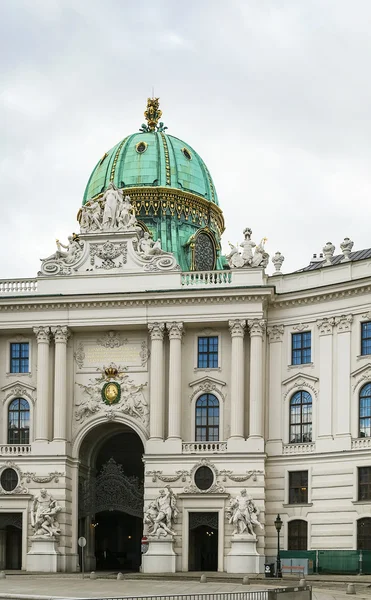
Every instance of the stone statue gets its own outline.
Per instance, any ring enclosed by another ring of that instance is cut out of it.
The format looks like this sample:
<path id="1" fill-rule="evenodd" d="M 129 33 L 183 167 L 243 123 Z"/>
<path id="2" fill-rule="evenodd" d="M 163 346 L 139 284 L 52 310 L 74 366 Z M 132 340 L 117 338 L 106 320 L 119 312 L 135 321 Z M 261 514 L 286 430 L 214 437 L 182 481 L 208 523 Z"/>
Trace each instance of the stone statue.
<path id="1" fill-rule="evenodd" d="M 332 263 L 331 258 L 332 260 L 333 254 L 334 256 L 335 246 L 331 243 L 333 242 L 327 242 L 323 248 L 323 253 L 325 260 L 324 266 L 330 266 Z"/>
<path id="2" fill-rule="evenodd" d="M 116 224 L 118 206 L 119 206 L 122 200 L 122 190 L 119 189 L 111 182 L 107 188 L 103 196 L 102 201 L 104 205 L 103 216 L 103 229 L 105 230 L 113 228 Z"/>
<path id="3" fill-rule="evenodd" d="M 52 496 L 44 488 L 40 490 L 39 495 L 34 498 L 31 510 L 31 524 L 34 530 L 34 537 L 53 538 L 59 536 L 61 532 L 59 524 L 56 516 L 61 512 L 62 508 Z"/>
<path id="4" fill-rule="evenodd" d="M 231 249 L 230 253 L 226 257 L 228 263 L 231 268 L 254 267 L 260 267 L 264 268 L 267 266 L 269 259 L 269 255 L 265 250 L 264 246 L 267 238 L 263 238 L 258 246 L 254 241 L 251 240 L 252 230 L 249 228 L 245 228 L 243 232 L 244 236 L 244 239 L 240 245 L 242 252 L 239 252 L 238 245 L 235 246 L 229 242 L 229 245 Z"/>
<path id="5" fill-rule="evenodd" d="M 81 219 L 80 223 L 82 231 L 87 231 L 102 230 L 102 209 L 100 204 L 98 200 L 89 200 L 82 208 Z"/>
<path id="6" fill-rule="evenodd" d="M 67 247 L 58 240 L 56 240 L 57 247 L 57 251 L 53 254 L 47 258 L 43 258 L 41 259 L 43 263 L 50 262 L 56 262 L 63 263 L 67 265 L 71 264 L 77 261 L 81 254 L 83 249 L 83 244 L 77 235 L 73 234 L 68 236 L 68 242 Z M 60 248 L 63 248 L 67 251 L 65 252 Z"/>
<path id="7" fill-rule="evenodd" d="M 272 258 L 272 262 L 275 268 L 275 273 L 274 271 L 273 275 L 277 275 L 282 274 L 281 271 L 282 265 L 285 259 L 285 257 L 278 250 Z"/>
<path id="8" fill-rule="evenodd" d="M 144 522 L 148 525 L 148 534 L 159 537 L 161 536 L 176 535 L 172 528 L 178 514 L 178 510 L 176 504 L 176 497 L 168 484 L 164 489 L 160 490 L 159 495 L 155 500 L 150 503 L 144 514 Z"/>
<path id="9" fill-rule="evenodd" d="M 155 243 L 148 232 L 144 232 L 143 237 L 140 239 L 138 247 L 140 254 L 145 257 L 151 257 L 164 254 L 169 254 L 162 250 L 161 245 L 161 241 L 159 238 Z"/>
<path id="10" fill-rule="evenodd" d="M 133 207 L 129 196 L 125 196 L 124 200 L 121 200 L 118 206 L 116 220 L 116 225 L 119 230 L 126 230 L 133 229 L 137 223 L 136 218 L 135 211 Z"/>
<path id="11" fill-rule="evenodd" d="M 234 498 L 231 498 L 229 507 L 226 510 L 226 514 L 229 523 L 234 525 L 235 528 L 232 534 L 242 534 L 246 532 L 254 536 L 253 526 L 258 526 L 262 529 L 264 528 L 258 519 L 259 515 L 259 511 L 251 497 L 247 495 L 246 489 L 242 489 L 239 495 Z"/>
<path id="12" fill-rule="evenodd" d="M 352 250 L 354 243 L 351 239 L 347 237 L 346 236 L 341 244 L 340 243 L 340 248 L 344 256 L 344 257 L 341 262 L 345 262 L 350 260 L 349 256 Z"/>

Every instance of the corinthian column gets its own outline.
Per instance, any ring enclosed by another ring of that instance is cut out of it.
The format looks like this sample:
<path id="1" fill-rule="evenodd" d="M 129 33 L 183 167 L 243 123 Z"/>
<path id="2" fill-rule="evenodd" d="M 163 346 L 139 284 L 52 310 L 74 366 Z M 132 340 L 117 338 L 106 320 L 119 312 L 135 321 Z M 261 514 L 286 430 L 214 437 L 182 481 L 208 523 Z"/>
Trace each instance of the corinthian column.
<path id="1" fill-rule="evenodd" d="M 168 438 L 177 439 L 181 439 L 181 342 L 183 331 L 183 323 L 179 322 L 172 322 L 166 324 L 169 334 L 170 345 L 169 364 L 169 398 L 168 421 Z"/>
<path id="2" fill-rule="evenodd" d="M 50 412 L 51 405 L 49 395 L 49 355 L 50 333 L 50 327 L 41 326 L 33 328 L 37 341 L 37 401 L 36 418 L 35 441 L 49 441 Z"/>
<path id="3" fill-rule="evenodd" d="M 151 338 L 151 359 L 150 382 L 150 438 L 154 439 L 163 440 L 164 433 L 164 356 L 163 343 L 165 324 L 156 322 L 148 325 Z"/>
<path id="4" fill-rule="evenodd" d="M 231 433 L 230 437 L 239 439 L 244 438 L 244 342 L 243 342 L 246 324 L 246 320 L 229 320 L 229 327 L 232 339 L 231 348 Z"/>
<path id="5" fill-rule="evenodd" d="M 250 353 L 250 437 L 263 437 L 263 337 L 266 326 L 265 320 L 259 319 L 253 319 L 248 321 L 251 342 Z"/>
<path id="6" fill-rule="evenodd" d="M 66 440 L 67 432 L 67 344 L 69 333 L 67 326 L 59 326 L 51 328 L 55 341 L 55 371 L 54 394 L 54 431 L 53 440 Z"/>

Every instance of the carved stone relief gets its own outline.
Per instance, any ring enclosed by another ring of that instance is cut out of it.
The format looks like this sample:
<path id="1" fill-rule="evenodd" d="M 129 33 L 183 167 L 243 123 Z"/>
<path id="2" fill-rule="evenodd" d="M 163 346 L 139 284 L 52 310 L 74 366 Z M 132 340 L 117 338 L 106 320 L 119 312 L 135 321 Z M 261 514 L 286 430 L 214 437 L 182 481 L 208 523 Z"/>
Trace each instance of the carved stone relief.
<path id="1" fill-rule="evenodd" d="M 148 360 L 150 355 L 147 340 L 139 337 L 123 337 L 119 332 L 109 331 L 97 339 L 89 338 L 78 341 L 74 355 L 75 361 L 79 369 L 88 373 L 91 373 L 102 367 L 102 365 L 111 362 L 124 363 L 127 371 L 146 371 Z"/>

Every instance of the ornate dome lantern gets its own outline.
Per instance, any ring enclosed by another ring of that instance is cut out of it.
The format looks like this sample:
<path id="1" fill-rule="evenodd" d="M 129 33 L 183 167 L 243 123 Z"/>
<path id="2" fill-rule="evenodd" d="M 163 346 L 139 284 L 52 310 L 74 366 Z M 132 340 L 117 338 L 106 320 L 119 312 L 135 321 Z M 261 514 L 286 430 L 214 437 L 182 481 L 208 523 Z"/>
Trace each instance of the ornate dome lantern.
<path id="1" fill-rule="evenodd" d="M 162 115 L 158 98 L 149 98 L 145 113 L 146 123 L 141 126 L 139 132 L 128 136 L 103 155 L 91 174 L 84 194 L 83 205 L 90 199 L 100 199 L 110 183 L 121 189 L 130 197 L 140 224 L 144 230 L 150 232 L 154 240 L 160 239 L 162 248 L 168 252 L 172 252 L 183 270 L 211 270 L 217 268 L 222 268 L 223 262 L 219 255 L 221 234 L 224 230 L 223 214 L 218 205 L 218 199 L 212 178 L 203 160 L 190 145 L 175 137 L 165 133 L 166 127 L 159 121 Z"/>

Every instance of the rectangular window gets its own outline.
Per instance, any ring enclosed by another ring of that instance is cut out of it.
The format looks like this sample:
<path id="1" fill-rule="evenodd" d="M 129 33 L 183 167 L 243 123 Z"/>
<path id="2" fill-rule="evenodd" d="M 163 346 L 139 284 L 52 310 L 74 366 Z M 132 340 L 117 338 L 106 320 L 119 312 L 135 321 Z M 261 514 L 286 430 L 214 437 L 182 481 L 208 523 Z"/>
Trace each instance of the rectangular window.
<path id="1" fill-rule="evenodd" d="M 292 333 L 292 365 L 297 365 L 311 363 L 311 333 L 309 330 L 308 332 L 296 333 Z"/>
<path id="2" fill-rule="evenodd" d="M 29 373 L 29 342 L 26 343 L 10 343 L 10 373 Z"/>
<path id="3" fill-rule="evenodd" d="M 367 501 L 371 500 L 371 467 L 358 467 L 358 501 L 367 500 Z"/>
<path id="4" fill-rule="evenodd" d="M 371 354 L 371 322 L 366 322 L 361 324 L 361 355 L 367 355 Z"/>
<path id="5" fill-rule="evenodd" d="M 198 355 L 197 368 L 218 368 L 218 336 L 213 336 L 211 337 L 198 337 Z"/>
<path id="6" fill-rule="evenodd" d="M 289 504 L 308 504 L 308 471 L 294 471 L 289 473 Z"/>

